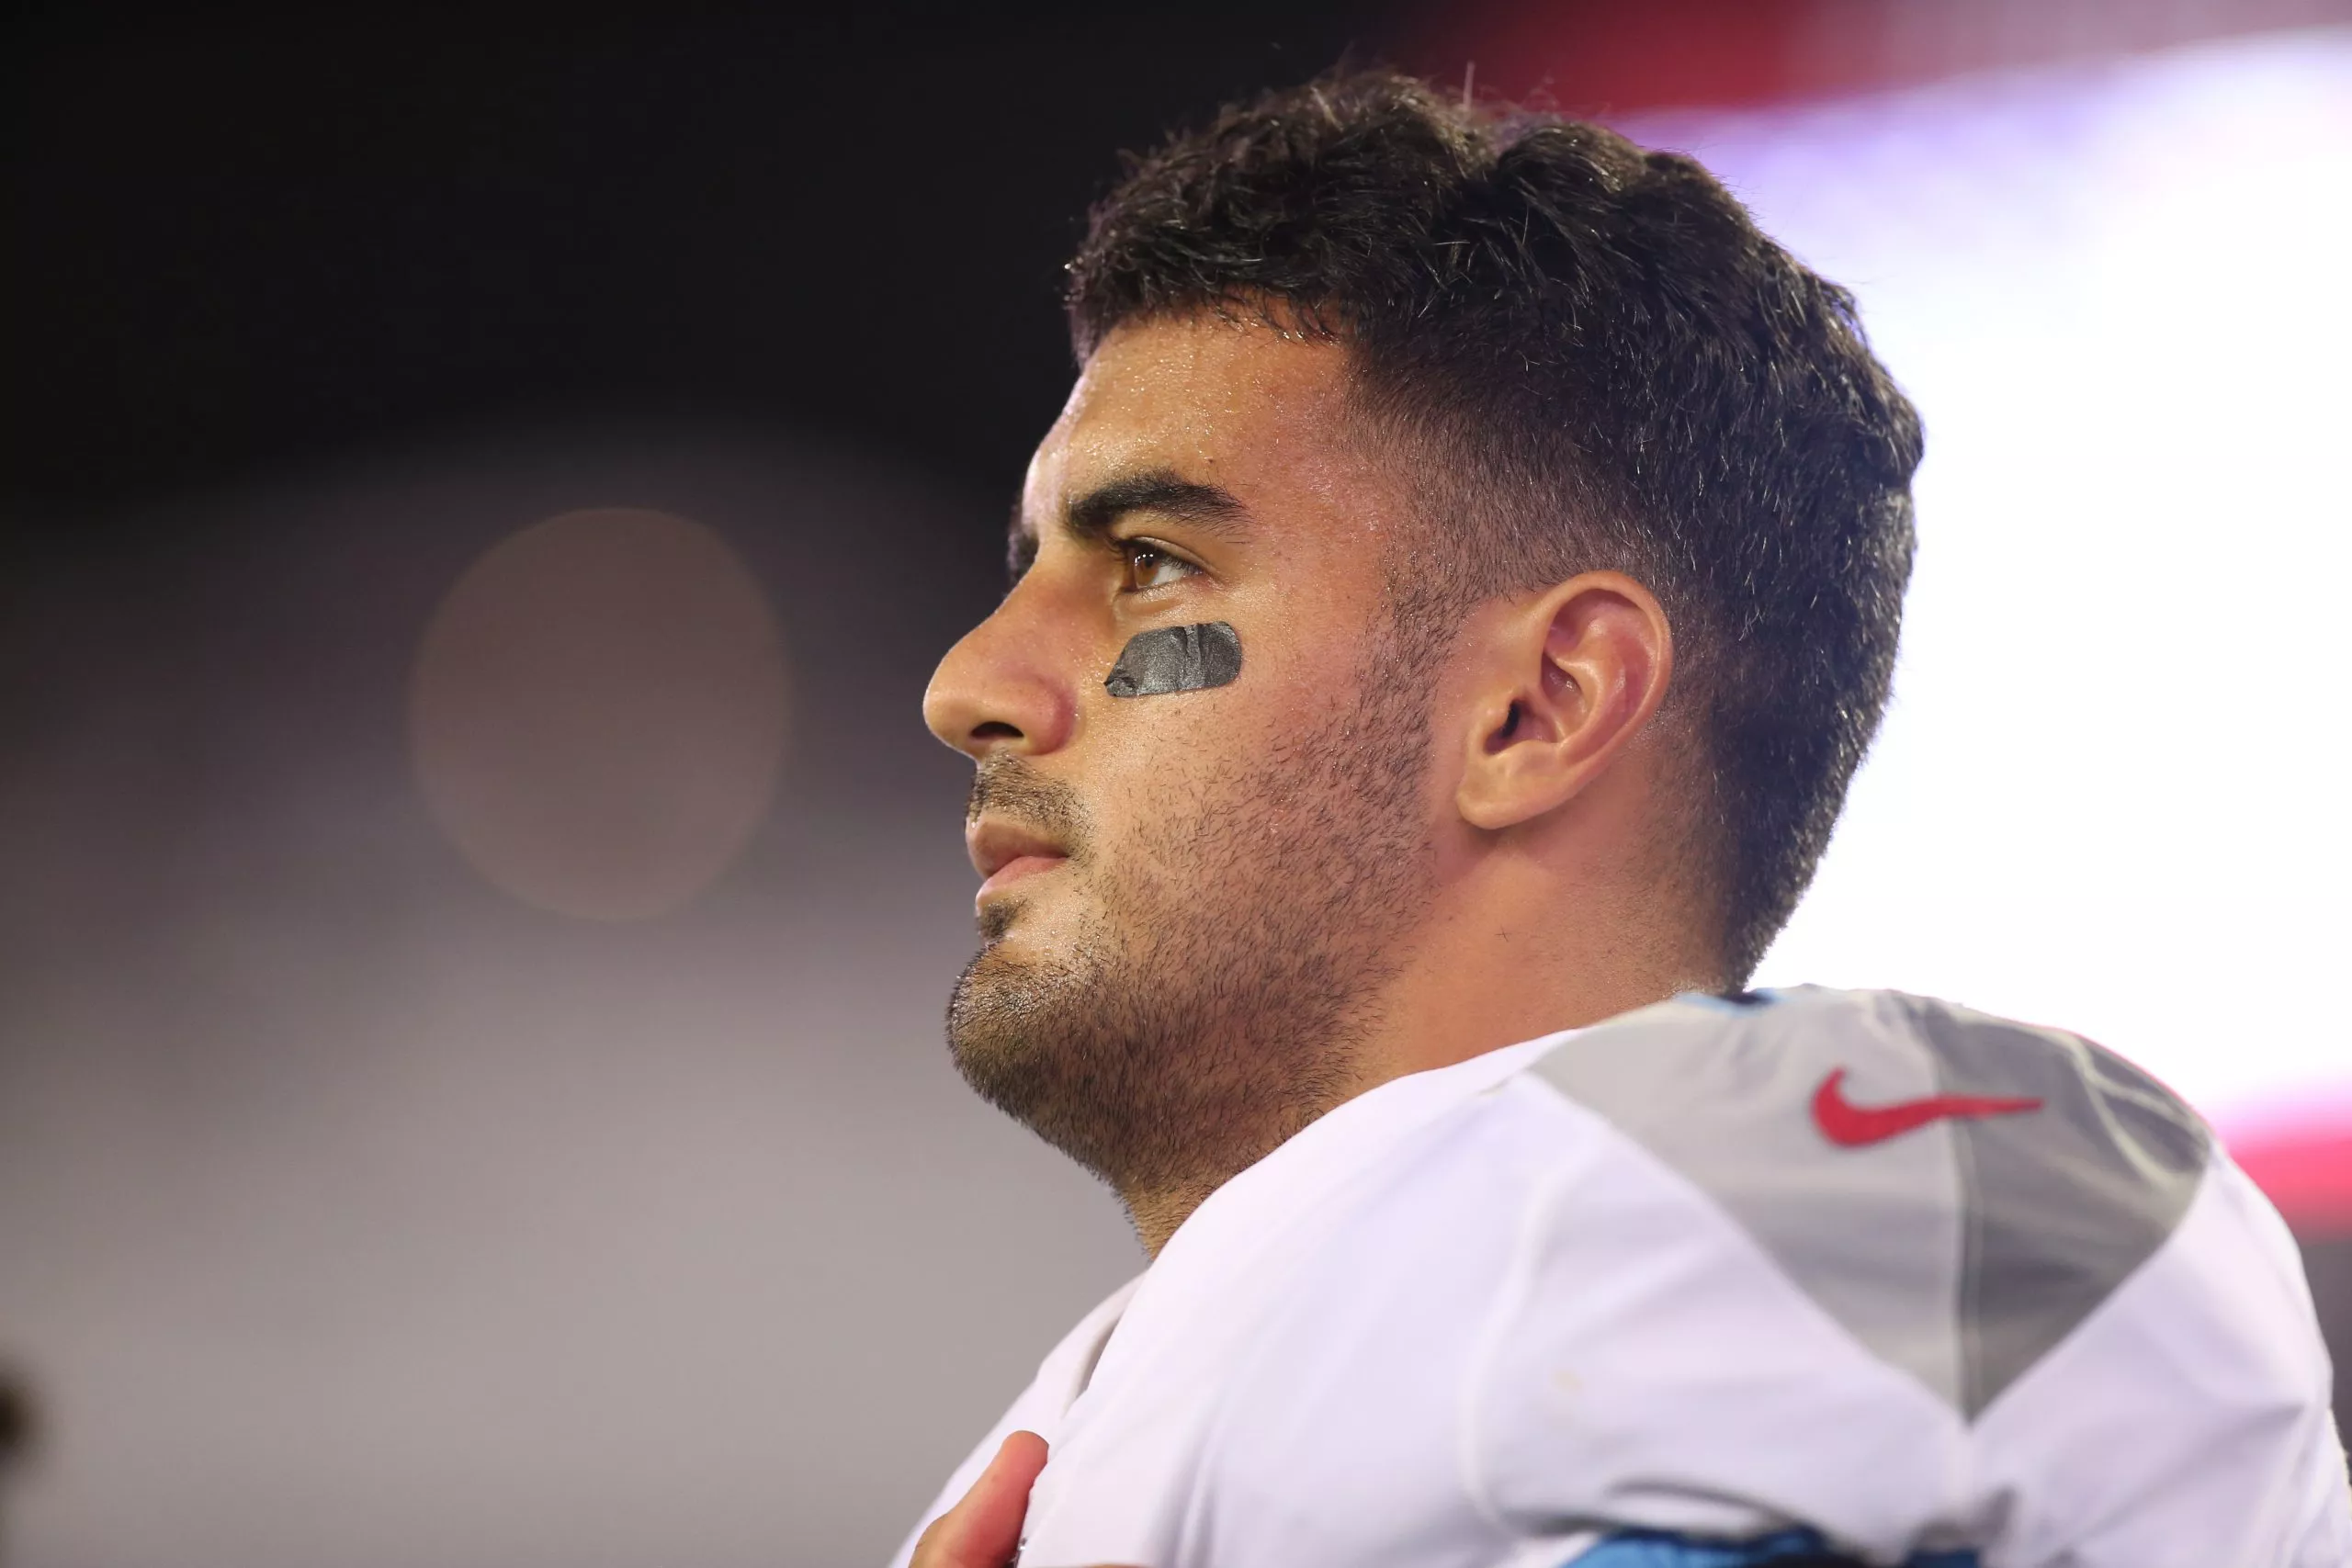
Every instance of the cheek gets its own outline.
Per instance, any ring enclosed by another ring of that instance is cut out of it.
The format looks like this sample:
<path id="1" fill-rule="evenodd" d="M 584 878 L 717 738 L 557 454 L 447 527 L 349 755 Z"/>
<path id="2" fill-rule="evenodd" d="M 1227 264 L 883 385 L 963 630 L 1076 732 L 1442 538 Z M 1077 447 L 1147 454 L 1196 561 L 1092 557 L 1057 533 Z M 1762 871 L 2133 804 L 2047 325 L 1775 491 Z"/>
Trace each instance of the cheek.
<path id="1" fill-rule="evenodd" d="M 1095 743 L 1087 771 L 1093 778 L 1102 816 L 1134 820 L 1181 810 L 1181 803 L 1210 783 L 1244 774 L 1263 753 L 1273 727 L 1266 708 L 1264 682 L 1253 689 L 1246 672 L 1238 682 L 1217 690 L 1102 700 L 1105 711 L 1095 716 Z"/>
<path id="2" fill-rule="evenodd" d="M 1181 873 L 1196 856 L 1203 835 L 1231 831 L 1235 812 L 1248 808 L 1236 798 L 1238 789 L 1261 766 L 1266 746 L 1267 717 L 1243 695 L 1239 683 L 1220 691 L 1116 700 L 1115 711 L 1102 716 L 1086 788 L 1093 827 L 1091 854 L 1104 876 L 1130 882 L 1140 874 Z"/>

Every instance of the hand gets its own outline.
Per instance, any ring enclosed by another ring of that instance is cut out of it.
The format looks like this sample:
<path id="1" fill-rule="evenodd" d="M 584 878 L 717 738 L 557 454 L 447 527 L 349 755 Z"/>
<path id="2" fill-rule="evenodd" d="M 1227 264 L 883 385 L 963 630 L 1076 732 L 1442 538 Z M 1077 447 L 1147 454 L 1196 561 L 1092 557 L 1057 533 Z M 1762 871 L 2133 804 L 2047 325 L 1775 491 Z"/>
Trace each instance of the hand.
<path id="1" fill-rule="evenodd" d="M 1031 1488 L 1047 1459 L 1047 1444 L 1035 1433 L 1018 1430 L 1008 1437 L 965 1497 L 922 1533 L 912 1555 L 909 1568 L 1010 1568 L 1018 1549 Z"/>

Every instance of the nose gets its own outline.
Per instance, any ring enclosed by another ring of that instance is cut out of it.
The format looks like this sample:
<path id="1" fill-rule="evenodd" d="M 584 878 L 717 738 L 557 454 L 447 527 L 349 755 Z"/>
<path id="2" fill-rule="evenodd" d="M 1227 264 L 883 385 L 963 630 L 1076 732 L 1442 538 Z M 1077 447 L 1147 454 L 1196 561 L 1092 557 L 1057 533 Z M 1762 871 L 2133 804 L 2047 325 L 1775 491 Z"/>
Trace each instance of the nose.
<path id="1" fill-rule="evenodd" d="M 1068 741 L 1075 719 L 1075 650 L 1067 647 L 1068 637 L 1053 636 L 1025 595 L 1023 583 L 995 612 L 952 648 L 934 672 L 924 697 L 923 713 L 928 728 L 944 743 L 978 761 L 1001 750 L 1033 757 L 1057 750 Z"/>

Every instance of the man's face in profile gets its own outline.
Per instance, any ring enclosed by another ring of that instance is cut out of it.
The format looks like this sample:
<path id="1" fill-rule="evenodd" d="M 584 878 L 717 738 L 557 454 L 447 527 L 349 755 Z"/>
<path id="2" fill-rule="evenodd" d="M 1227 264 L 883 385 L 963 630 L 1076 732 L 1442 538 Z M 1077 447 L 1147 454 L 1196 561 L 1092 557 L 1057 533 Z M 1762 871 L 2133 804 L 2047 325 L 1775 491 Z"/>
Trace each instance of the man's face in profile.
<path id="1" fill-rule="evenodd" d="M 1394 589 L 1408 522 L 1400 470 L 1352 433 L 1341 347 L 1197 317 L 1122 327 L 1093 355 L 1027 472 L 1014 543 L 1029 562 L 1003 603 L 942 662 L 925 703 L 930 728 L 978 762 L 970 840 L 986 880 L 977 904 L 985 945 L 959 982 L 949 1021 L 958 1066 L 986 1095 L 1125 1190 L 1179 1179 L 1205 1129 L 1253 1128 L 1268 1148 L 1339 1098 L 1349 1069 L 1345 1047 L 1391 942 L 1419 914 L 1429 869 L 1428 651 L 1400 635 Z M 1238 674 L 1204 688 L 1114 696 L 1103 682 L 1137 634 L 1211 623 L 1230 626 L 1241 649 Z"/>

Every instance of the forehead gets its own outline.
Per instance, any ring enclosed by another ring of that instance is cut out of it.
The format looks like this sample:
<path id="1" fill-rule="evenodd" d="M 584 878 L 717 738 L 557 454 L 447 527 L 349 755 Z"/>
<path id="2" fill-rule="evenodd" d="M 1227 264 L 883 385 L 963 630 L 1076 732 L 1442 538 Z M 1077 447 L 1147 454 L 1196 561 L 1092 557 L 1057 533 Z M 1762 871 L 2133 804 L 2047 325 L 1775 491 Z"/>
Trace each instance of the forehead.
<path id="1" fill-rule="evenodd" d="M 1301 489 L 1329 488 L 1358 468 L 1343 440 L 1347 383 L 1344 350 L 1337 344 L 1290 337 L 1265 324 L 1195 316 L 1124 325 L 1110 334 L 1088 360 L 1061 414 L 1035 453 L 1023 487 L 1023 528 L 1059 513 L 1067 499 L 1126 473 L 1159 469 L 1222 488 L 1247 502 Z"/>

